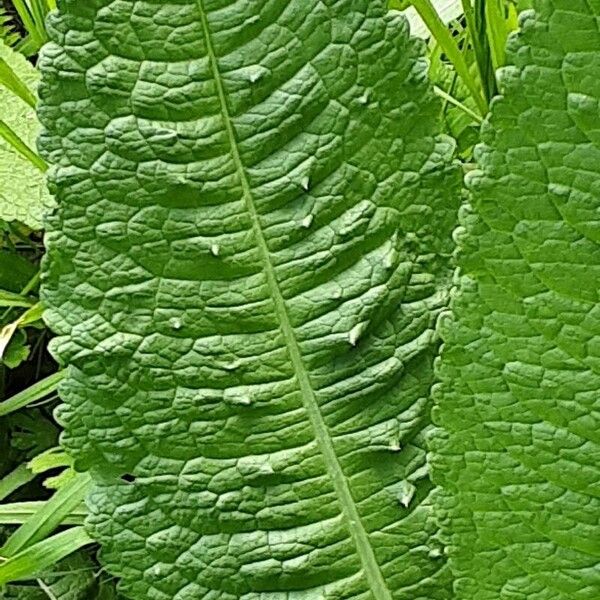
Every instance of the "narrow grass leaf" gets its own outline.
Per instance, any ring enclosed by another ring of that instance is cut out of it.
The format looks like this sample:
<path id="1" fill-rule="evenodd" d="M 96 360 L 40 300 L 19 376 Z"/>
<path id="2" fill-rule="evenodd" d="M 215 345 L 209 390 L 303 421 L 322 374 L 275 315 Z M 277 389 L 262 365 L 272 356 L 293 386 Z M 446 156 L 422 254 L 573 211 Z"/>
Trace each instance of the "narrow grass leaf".
<path id="1" fill-rule="evenodd" d="M 74 509 L 80 506 L 84 499 L 89 487 L 91 479 L 88 473 L 77 475 L 67 484 L 56 492 L 53 497 L 49 500 L 18 529 L 11 535 L 0 551 L 0 556 L 7 557 L 13 557 L 25 548 L 37 543 L 52 533 Z"/>
<path id="2" fill-rule="evenodd" d="M 35 476 L 28 468 L 25 464 L 21 464 L 15 469 L 0 480 L 0 501 L 3 500 L 19 488 L 33 480 Z"/>
<path id="3" fill-rule="evenodd" d="M 34 300 L 26 297 L 20 294 L 4 290 L 0 290 L 0 307 L 19 307 L 26 308 L 30 307 L 34 305 Z"/>
<path id="4" fill-rule="evenodd" d="M 92 539 L 88 536 L 83 527 L 74 527 L 50 537 L 37 543 L 0 564 L 0 586 L 19 580 L 32 579 L 44 570 L 51 567 L 57 562 L 83 547 L 92 543 Z"/>
<path id="5" fill-rule="evenodd" d="M 30 501 L 26 502 L 10 503 L 0 505 L 0 525 L 20 525 L 24 523 L 43 508 L 45 501 Z M 82 504 L 66 515 L 61 524 L 62 525 L 83 525 L 87 512 L 85 506 Z"/>
<path id="6" fill-rule="evenodd" d="M 22 328 L 41 320 L 43 315 L 44 309 L 43 305 L 41 303 L 37 303 L 30 308 L 23 314 L 19 320 L 19 327 Z"/>
<path id="7" fill-rule="evenodd" d="M 44 160 L 37 155 L 19 136 L 5 121 L 0 120 L 0 136 L 18 152 L 21 156 L 25 158 L 33 165 L 43 173 L 47 170 L 47 166 Z"/>
<path id="8" fill-rule="evenodd" d="M 17 74 L 11 66 L 2 58 L 0 58 L 0 85 L 4 85 L 8 89 L 32 107 L 35 108 L 36 104 L 36 99 L 34 95 L 28 87 Z"/>
<path id="9" fill-rule="evenodd" d="M 4 416 L 27 406 L 42 399 L 56 391 L 60 382 L 62 381 L 65 375 L 65 371 L 60 371 L 43 379 L 5 401 L 0 404 L 0 417 Z"/>

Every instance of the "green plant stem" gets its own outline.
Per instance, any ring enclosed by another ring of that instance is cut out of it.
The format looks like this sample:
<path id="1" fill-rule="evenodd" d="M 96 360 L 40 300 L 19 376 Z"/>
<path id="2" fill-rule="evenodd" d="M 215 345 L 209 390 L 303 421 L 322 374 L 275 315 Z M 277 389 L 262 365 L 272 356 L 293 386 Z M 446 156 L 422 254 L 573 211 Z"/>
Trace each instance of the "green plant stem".
<path id="1" fill-rule="evenodd" d="M 483 118 L 478 114 L 465 105 L 437 86 L 434 86 L 434 91 L 436 94 L 447 102 L 455 106 L 461 110 L 466 114 L 472 118 L 476 123 L 480 124 L 483 122 Z"/>
<path id="2" fill-rule="evenodd" d="M 47 8 L 42 0 L 31 0 L 29 3 L 30 10 L 36 27 L 36 30 L 40 39 L 45 39 L 45 29 L 44 25 Z"/>
<path id="3" fill-rule="evenodd" d="M 46 585 L 44 581 L 38 578 L 37 581 L 38 584 L 42 590 L 48 597 L 51 600 L 59 600 L 54 594 L 50 588 Z"/>
<path id="4" fill-rule="evenodd" d="M 440 18 L 430 0 L 412 0 L 412 4 L 448 58 L 452 63 L 456 71 L 463 81 L 476 103 L 482 116 L 486 114 L 488 110 L 488 105 L 486 100 L 482 94 L 480 87 L 471 75 L 467 64 L 458 46 L 446 26 Z"/>
<path id="5" fill-rule="evenodd" d="M 41 275 L 40 271 L 37 271 L 21 291 L 21 295 L 26 296 L 38 285 L 40 281 Z"/>
<path id="6" fill-rule="evenodd" d="M 472 38 L 478 49 L 478 53 L 476 54 L 478 67 L 480 73 L 483 89 L 488 102 L 498 93 L 497 84 L 494 65 L 488 32 L 490 25 L 488 22 L 487 10 L 488 0 L 474 0 L 474 28 L 471 30 Z"/>
<path id="7" fill-rule="evenodd" d="M 22 0 L 13 0 L 13 5 L 17 11 L 25 28 L 30 36 L 35 40 L 37 45 L 42 46 L 44 39 L 44 34 L 40 32 L 40 28 L 43 24 L 40 26 L 36 21 L 34 16 L 30 10 L 28 5 Z"/>

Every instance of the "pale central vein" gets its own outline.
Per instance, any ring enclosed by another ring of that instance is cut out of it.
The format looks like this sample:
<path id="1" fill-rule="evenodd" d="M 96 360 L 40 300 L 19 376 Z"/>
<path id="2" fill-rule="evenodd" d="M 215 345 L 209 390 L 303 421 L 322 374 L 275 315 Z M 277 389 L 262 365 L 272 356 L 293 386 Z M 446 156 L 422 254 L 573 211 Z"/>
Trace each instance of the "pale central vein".
<path id="1" fill-rule="evenodd" d="M 246 208 L 250 217 L 276 312 L 300 389 L 304 405 L 329 474 L 358 553 L 361 563 L 375 600 L 392 600 L 391 594 L 387 586 L 350 490 L 347 479 L 340 464 L 327 426 L 321 413 L 287 310 L 286 304 L 280 289 L 255 204 L 244 165 L 240 155 L 214 47 L 203 0 L 196 0 L 199 11 L 209 59 L 217 90 L 232 155 L 241 183 Z"/>

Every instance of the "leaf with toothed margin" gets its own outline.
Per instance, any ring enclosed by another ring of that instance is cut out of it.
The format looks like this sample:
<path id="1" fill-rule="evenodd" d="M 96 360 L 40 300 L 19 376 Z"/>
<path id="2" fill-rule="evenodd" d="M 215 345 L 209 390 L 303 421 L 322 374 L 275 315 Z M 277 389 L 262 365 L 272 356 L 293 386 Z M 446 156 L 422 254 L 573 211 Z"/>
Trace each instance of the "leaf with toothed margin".
<path id="1" fill-rule="evenodd" d="M 233 3 L 229 0 L 125 1 L 63 0 L 49 22 L 51 41 L 42 54 L 41 118 L 45 127 L 39 148 L 52 165 L 50 182 L 60 206 L 50 221 L 43 294 L 48 322 L 58 335 L 52 349 L 69 374 L 61 389 L 65 444 L 80 469 L 92 469 L 96 481 L 87 527 L 103 546 L 103 559 L 131 599 L 332 599 L 451 598 L 451 583 L 439 545 L 430 499 L 431 483 L 423 473 L 433 358 L 438 348 L 433 324 L 446 302 L 460 177 L 452 160 L 453 145 L 439 134 L 439 106 L 426 81 L 424 43 L 409 39 L 404 17 L 387 15 L 383 1 L 271 0 Z"/>
<path id="2" fill-rule="evenodd" d="M 600 310 L 598 291 L 600 273 L 600 1 L 535 0 L 535 12 L 522 13 L 521 32 L 510 40 L 508 56 L 510 66 L 500 72 L 501 96 L 494 101 L 477 153 L 479 169 L 471 175 L 472 207 L 463 210 L 457 240 L 460 245 L 460 273 L 450 312 L 440 321 L 444 343 L 439 370 L 441 385 L 437 390 L 434 418 L 439 427 L 432 443 L 433 478 L 442 486 L 438 499 L 442 527 L 459 600 L 594 600 L 600 596 L 600 435 Z"/>

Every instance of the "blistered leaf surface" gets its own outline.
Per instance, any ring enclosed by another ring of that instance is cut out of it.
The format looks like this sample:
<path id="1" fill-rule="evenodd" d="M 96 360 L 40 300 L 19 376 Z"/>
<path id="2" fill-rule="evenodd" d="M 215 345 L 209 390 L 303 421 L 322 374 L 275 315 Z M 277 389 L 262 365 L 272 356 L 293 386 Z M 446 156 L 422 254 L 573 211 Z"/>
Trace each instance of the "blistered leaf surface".
<path id="1" fill-rule="evenodd" d="M 7 141 L 0 137 L 0 219 L 7 221 L 17 220 L 34 229 L 41 229 L 43 213 L 51 207 L 51 198 L 47 190 L 43 173 L 13 148 Z M 31 149 L 35 149 L 40 126 L 34 109 L 0 84 L 0 104 L 2 108 L 0 117 L 20 138 Z M 0 41 L 0 59 L 4 60 L 35 95 L 39 79 L 39 74 L 26 58 L 10 48 Z"/>
<path id="2" fill-rule="evenodd" d="M 98 483 L 90 502 L 89 531 L 104 544 L 103 560 L 123 581 L 123 589 L 132 599 L 232 599 L 450 598 L 450 584 L 432 515 L 423 436 L 427 428 L 437 314 L 446 303 L 458 184 L 449 141 L 438 136 L 438 105 L 426 83 L 422 44 L 408 39 L 406 20 L 388 15 L 383 2 L 181 0 L 166 2 L 62 1 L 49 26 L 52 42 L 44 51 L 41 117 L 46 129 L 40 146 L 53 167 L 49 178 L 61 204 L 50 224 L 44 291 L 48 321 L 58 335 L 53 351 L 70 372 L 62 389 L 65 444 L 82 468 L 92 468 Z"/>
<path id="3" fill-rule="evenodd" d="M 450 315 L 442 319 L 443 349 L 435 421 L 440 427 L 433 446 L 434 478 L 445 488 L 439 499 L 459 600 L 592 600 L 599 597 L 600 583 L 599 413 L 600 403 L 600 307 L 597 300 L 600 271 L 600 35 L 598 30 L 600 3 L 538 0 L 534 12 L 523 13 L 522 30 L 510 43 L 509 66 L 501 74 L 502 96 L 494 102 L 477 157 L 479 169 L 470 180 L 473 208 L 465 210 L 456 237 L 461 247 L 461 275 Z"/>

